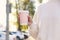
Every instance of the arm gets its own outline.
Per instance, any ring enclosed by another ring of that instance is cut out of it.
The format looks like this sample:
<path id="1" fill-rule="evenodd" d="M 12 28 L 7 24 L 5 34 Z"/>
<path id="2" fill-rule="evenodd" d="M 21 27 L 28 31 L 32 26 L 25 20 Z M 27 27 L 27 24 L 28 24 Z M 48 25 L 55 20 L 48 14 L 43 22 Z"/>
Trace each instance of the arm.
<path id="1" fill-rule="evenodd" d="M 38 26 L 39 18 L 39 9 L 35 14 L 33 18 L 33 22 L 30 26 L 30 30 L 28 31 L 30 31 L 30 35 L 34 38 L 37 38 L 39 30 L 39 24 Z"/>

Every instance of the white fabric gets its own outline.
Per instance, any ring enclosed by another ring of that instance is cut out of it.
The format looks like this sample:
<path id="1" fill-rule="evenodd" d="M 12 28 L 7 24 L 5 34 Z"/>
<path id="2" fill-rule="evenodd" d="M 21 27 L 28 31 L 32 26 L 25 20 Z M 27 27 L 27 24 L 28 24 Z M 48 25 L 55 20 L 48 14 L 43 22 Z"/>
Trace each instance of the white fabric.
<path id="1" fill-rule="evenodd" d="M 30 30 L 30 34 L 33 35 L 31 36 L 35 38 L 35 40 L 60 40 L 60 6 L 59 1 L 51 1 L 46 4 L 41 5 L 39 6 L 37 11 L 34 16 L 32 26 L 31 24 Z"/>

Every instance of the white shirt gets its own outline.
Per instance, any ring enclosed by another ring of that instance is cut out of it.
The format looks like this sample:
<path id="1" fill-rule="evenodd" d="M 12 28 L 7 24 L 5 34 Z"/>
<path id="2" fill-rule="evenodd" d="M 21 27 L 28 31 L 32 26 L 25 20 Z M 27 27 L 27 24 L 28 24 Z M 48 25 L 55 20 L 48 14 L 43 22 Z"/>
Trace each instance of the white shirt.
<path id="1" fill-rule="evenodd" d="M 30 33 L 32 36 L 33 37 L 37 40 L 60 40 L 60 6 L 59 2 L 53 1 L 51 1 L 46 4 L 41 5 L 39 6 L 37 11 L 34 16 L 33 21 L 33 22 L 30 29 Z"/>

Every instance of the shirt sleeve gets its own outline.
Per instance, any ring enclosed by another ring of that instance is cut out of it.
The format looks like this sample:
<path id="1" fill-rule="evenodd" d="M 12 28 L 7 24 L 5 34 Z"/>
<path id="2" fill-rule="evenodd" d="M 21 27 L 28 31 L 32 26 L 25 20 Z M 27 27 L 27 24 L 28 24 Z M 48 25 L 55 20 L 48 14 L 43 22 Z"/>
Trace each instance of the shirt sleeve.
<path id="1" fill-rule="evenodd" d="M 39 8 L 38 8 L 34 15 L 33 20 L 33 22 L 30 27 L 30 31 L 29 29 L 30 34 L 34 39 L 37 38 L 39 30 L 39 24 L 38 26 L 39 18 Z"/>

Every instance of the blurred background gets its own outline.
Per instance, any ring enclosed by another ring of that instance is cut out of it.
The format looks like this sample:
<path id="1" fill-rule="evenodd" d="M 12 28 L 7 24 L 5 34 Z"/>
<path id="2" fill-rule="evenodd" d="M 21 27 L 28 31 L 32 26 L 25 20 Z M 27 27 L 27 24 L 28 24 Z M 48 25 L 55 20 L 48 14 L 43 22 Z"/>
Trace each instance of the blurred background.
<path id="1" fill-rule="evenodd" d="M 13 34 L 17 32 L 19 26 L 18 17 L 18 11 L 21 10 L 28 10 L 29 12 L 30 17 L 31 15 L 32 20 L 35 13 L 37 10 L 35 9 L 37 9 L 39 5 L 43 5 L 43 4 L 48 2 L 50 0 L 8 0 L 9 8 L 9 30 L 8 31 L 10 32 L 9 36 L 9 40 L 15 40 L 16 38 L 16 36 L 15 35 L 11 35 L 13 32 Z M 0 40 L 3 40 L 1 39 L 5 40 L 6 35 L 5 30 L 6 32 L 6 21 L 7 17 L 6 14 L 7 10 L 6 12 L 7 6 L 6 8 L 7 2 L 7 0 L 0 0 Z M 26 40 L 35 40 L 31 37 L 30 37 Z"/>
<path id="2" fill-rule="evenodd" d="M 48 2 L 48 0 L 9 0 L 10 8 L 11 12 L 10 10 L 9 17 L 9 21 L 10 27 L 14 26 L 18 27 L 18 18 L 17 20 L 18 13 L 16 13 L 20 10 L 28 10 L 29 12 L 30 17 L 31 16 L 32 19 L 36 10 L 37 12 L 36 8 L 37 9 L 38 6 Z M 10 31 L 14 29 L 13 28 L 11 28 Z M 13 24 L 14 24 L 14 25 L 13 26 Z M 15 29 L 16 29 L 16 28 L 15 27 Z M 14 30 L 14 31 L 15 31 L 16 30 Z"/>

